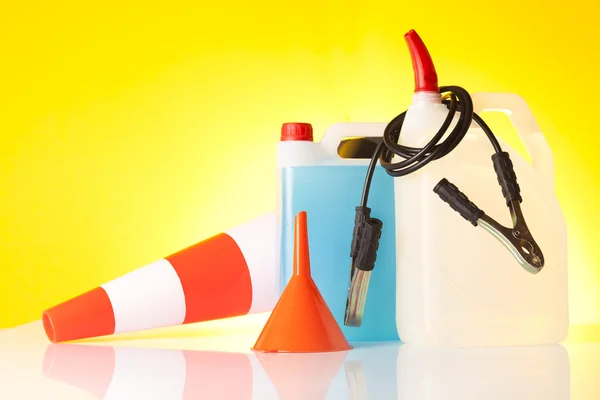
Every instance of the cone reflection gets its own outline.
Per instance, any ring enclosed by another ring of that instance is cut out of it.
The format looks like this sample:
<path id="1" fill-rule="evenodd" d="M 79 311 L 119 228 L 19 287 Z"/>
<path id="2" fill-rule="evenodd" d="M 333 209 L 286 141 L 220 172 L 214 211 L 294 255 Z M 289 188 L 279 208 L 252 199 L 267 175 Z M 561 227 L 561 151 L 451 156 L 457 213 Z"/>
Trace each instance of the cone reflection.
<path id="1" fill-rule="evenodd" d="M 252 399 L 253 379 L 252 366 L 246 354 L 236 353 L 157 349 L 93 346 L 65 344 L 51 344 L 47 349 L 44 357 L 43 374 L 49 378 L 60 381 L 89 393 L 98 399 L 192 399 L 205 398 Z"/>

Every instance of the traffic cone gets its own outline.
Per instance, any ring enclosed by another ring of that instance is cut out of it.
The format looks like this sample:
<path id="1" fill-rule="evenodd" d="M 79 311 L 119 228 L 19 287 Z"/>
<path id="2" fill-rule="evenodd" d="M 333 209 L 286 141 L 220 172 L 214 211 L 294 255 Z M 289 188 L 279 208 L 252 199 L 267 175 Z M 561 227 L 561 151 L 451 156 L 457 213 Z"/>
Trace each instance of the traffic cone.
<path id="1" fill-rule="evenodd" d="M 274 213 L 268 213 L 131 272 L 92 290 L 44 311 L 42 315 L 43 326 L 50 341 L 54 343 L 94 337 L 226 318 L 261 312 L 271 311 L 280 293 L 279 268 L 276 264 L 276 222 Z"/>
<path id="2" fill-rule="evenodd" d="M 252 350 L 267 352 L 293 352 L 297 353 L 343 351 L 351 348 L 311 276 L 306 212 L 302 211 L 295 217 L 294 265 L 293 274 L 257 340 Z"/>

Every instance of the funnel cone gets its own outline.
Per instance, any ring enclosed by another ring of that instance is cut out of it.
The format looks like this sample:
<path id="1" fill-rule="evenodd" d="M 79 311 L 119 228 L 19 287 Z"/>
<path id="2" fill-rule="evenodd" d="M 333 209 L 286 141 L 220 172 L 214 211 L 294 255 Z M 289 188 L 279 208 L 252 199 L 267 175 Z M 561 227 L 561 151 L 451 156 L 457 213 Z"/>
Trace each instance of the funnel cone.
<path id="1" fill-rule="evenodd" d="M 272 212 L 209 238 L 173 254 L 131 272 L 44 311 L 42 315 L 44 329 L 51 342 L 61 342 L 114 334 L 213 320 L 261 312 L 271 311 L 276 302 L 279 291 L 277 267 L 275 260 L 275 217 Z"/>
<path id="2" fill-rule="evenodd" d="M 252 350 L 268 352 L 325 352 L 350 350 L 350 346 L 312 278 L 311 277 L 306 212 L 302 211 L 295 218 L 294 272 Z"/>

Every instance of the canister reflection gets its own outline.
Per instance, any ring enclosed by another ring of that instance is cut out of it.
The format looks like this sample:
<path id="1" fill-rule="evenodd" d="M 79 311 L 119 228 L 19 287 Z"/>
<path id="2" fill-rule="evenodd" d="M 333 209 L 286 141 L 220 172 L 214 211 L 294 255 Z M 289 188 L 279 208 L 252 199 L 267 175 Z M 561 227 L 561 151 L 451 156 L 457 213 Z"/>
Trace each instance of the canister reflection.
<path id="1" fill-rule="evenodd" d="M 421 400 L 498 400 L 502 399 L 519 400 L 545 399 L 568 400 L 570 396 L 570 369 L 568 352 L 560 345 L 511 347 L 456 349 L 451 350 L 418 348 L 408 345 L 402 345 L 398 357 L 398 391 L 400 399 Z"/>

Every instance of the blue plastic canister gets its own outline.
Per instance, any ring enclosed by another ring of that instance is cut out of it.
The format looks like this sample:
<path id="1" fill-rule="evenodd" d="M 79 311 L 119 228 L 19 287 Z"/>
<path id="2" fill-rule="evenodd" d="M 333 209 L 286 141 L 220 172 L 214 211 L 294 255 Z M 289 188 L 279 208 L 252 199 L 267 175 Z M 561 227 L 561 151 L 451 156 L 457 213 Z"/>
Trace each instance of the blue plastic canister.
<path id="1" fill-rule="evenodd" d="M 301 211 L 307 211 L 311 268 L 313 278 L 348 341 L 395 341 L 399 339 L 396 327 L 396 268 L 394 212 L 394 180 L 378 165 L 373 176 L 369 198 L 369 207 L 373 209 L 372 217 L 384 221 L 375 268 L 371 277 L 362 325 L 358 328 L 343 325 L 351 265 L 350 250 L 356 208 L 360 202 L 370 154 L 363 158 L 343 158 L 338 151 L 344 138 L 382 138 L 385 123 L 339 123 L 328 128 L 320 142 L 313 142 L 312 125 L 304 123 L 289 123 L 283 125 L 281 139 L 277 151 L 277 238 L 282 241 L 277 254 L 277 261 L 281 267 L 281 289 L 285 287 L 292 273 L 293 260 L 294 216 Z"/>

